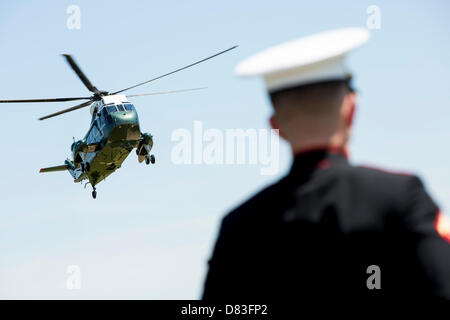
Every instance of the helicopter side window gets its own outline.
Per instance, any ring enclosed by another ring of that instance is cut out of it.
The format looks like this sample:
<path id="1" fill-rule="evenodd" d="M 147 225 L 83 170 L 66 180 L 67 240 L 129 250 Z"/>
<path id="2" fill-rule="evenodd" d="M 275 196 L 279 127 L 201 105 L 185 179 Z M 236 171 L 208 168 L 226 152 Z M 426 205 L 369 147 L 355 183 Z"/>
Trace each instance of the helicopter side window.
<path id="1" fill-rule="evenodd" d="M 118 104 L 117 107 L 119 111 L 125 111 L 122 104 Z"/>
<path id="2" fill-rule="evenodd" d="M 112 119 L 110 115 L 108 114 L 107 107 L 103 107 L 105 108 L 102 108 L 101 113 L 101 117 L 99 118 L 104 119 L 102 120 L 104 124 L 111 122 Z"/>
<path id="3" fill-rule="evenodd" d="M 106 107 L 108 112 L 108 113 L 112 113 L 117 111 L 116 106 L 112 105 L 114 106 L 108 106 Z"/>
<path id="4" fill-rule="evenodd" d="M 131 104 L 124 104 L 124 108 L 128 111 L 134 110 L 133 109 L 133 105 Z"/>
<path id="5" fill-rule="evenodd" d="M 94 143 L 99 140 L 100 136 L 99 132 L 96 126 L 94 125 L 93 125 L 88 135 L 87 139 L 86 139 L 88 144 L 93 143 Z"/>

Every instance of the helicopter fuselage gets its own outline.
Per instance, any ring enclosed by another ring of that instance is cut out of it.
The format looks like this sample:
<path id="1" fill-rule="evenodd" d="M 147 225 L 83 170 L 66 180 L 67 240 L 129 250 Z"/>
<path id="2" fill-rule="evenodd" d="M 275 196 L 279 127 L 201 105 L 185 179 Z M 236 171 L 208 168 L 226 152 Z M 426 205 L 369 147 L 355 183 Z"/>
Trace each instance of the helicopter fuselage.
<path id="1" fill-rule="evenodd" d="M 127 97 L 145 96 L 197 90 L 205 88 L 195 88 L 182 90 L 130 95 L 126 96 L 121 93 L 173 74 L 191 67 L 225 53 L 238 47 L 234 46 L 215 54 L 180 68 L 153 78 L 111 93 L 107 91 L 97 89 L 79 67 L 71 55 L 62 54 L 66 61 L 87 89 L 91 92 L 91 96 L 77 97 L 1 100 L 0 103 L 22 103 L 84 101 L 76 105 L 39 118 L 40 121 L 90 106 L 92 118 L 89 130 L 84 138 L 73 143 L 71 147 L 72 153 L 72 159 L 67 159 L 63 165 L 41 168 L 39 172 L 43 173 L 48 172 L 69 171 L 76 183 L 88 179 L 93 188 L 92 195 L 95 200 L 97 194 L 95 186 L 120 167 L 134 147 L 140 164 L 144 159 L 146 164 L 155 163 L 155 156 L 149 153 L 153 146 L 153 137 L 148 133 L 141 133 L 139 126 L 138 116 L 134 107 L 127 99 Z"/>
<path id="2" fill-rule="evenodd" d="M 136 110 L 132 104 L 128 101 L 124 95 L 110 95 L 92 104 L 91 109 L 92 118 L 90 127 L 87 133 L 83 139 L 73 143 L 71 148 L 72 152 L 73 160 L 65 163 L 70 167 L 69 170 L 77 183 L 87 178 L 93 187 L 120 167 L 131 151 L 135 148 L 137 148 L 138 159 L 140 163 L 148 156 L 153 144 L 152 136 L 147 133 L 141 133 L 140 130 L 138 116 Z"/>

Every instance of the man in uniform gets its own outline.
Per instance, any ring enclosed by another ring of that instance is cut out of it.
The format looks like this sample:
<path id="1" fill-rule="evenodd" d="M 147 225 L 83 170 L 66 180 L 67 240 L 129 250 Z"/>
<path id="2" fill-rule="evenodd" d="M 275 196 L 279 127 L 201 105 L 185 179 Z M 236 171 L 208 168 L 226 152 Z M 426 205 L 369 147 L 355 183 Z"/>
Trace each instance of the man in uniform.
<path id="1" fill-rule="evenodd" d="M 350 75 L 344 64 L 344 55 L 369 40 L 368 32 L 357 27 L 321 33 L 271 48 L 245 60 L 236 68 L 239 75 L 263 75 L 274 109 L 270 123 L 291 146 L 294 159 L 292 167 L 288 175 L 259 193 L 230 213 L 223 219 L 205 283 L 203 298 L 207 300 L 248 301 L 308 298 L 328 298 L 369 297 L 405 298 L 434 297 L 450 299 L 450 219 L 441 213 L 417 176 L 353 166 L 348 161 L 348 146 L 355 109 L 355 92 L 351 89 Z"/>

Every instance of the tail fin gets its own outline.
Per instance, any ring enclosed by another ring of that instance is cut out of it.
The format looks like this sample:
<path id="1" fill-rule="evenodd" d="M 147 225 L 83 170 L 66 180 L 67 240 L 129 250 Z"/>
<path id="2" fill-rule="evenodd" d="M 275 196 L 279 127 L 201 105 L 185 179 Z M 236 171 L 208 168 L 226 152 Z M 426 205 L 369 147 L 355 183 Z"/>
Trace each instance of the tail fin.
<path id="1" fill-rule="evenodd" d="M 52 172 L 60 171 L 64 171 L 69 169 L 69 166 L 66 164 L 63 165 L 50 167 L 45 168 L 41 168 L 39 172 L 41 173 Z"/>

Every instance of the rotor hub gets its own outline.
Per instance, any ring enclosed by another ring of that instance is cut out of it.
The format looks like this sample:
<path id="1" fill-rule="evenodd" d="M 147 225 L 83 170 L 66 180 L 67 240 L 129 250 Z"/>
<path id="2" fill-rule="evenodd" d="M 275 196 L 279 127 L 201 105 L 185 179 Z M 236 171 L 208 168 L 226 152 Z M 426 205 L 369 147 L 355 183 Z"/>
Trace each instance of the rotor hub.
<path id="1" fill-rule="evenodd" d="M 92 96 L 92 100 L 97 101 L 101 100 L 103 98 L 101 97 L 108 96 L 109 94 L 109 92 L 105 91 L 101 91 L 94 93 L 94 95 Z"/>

